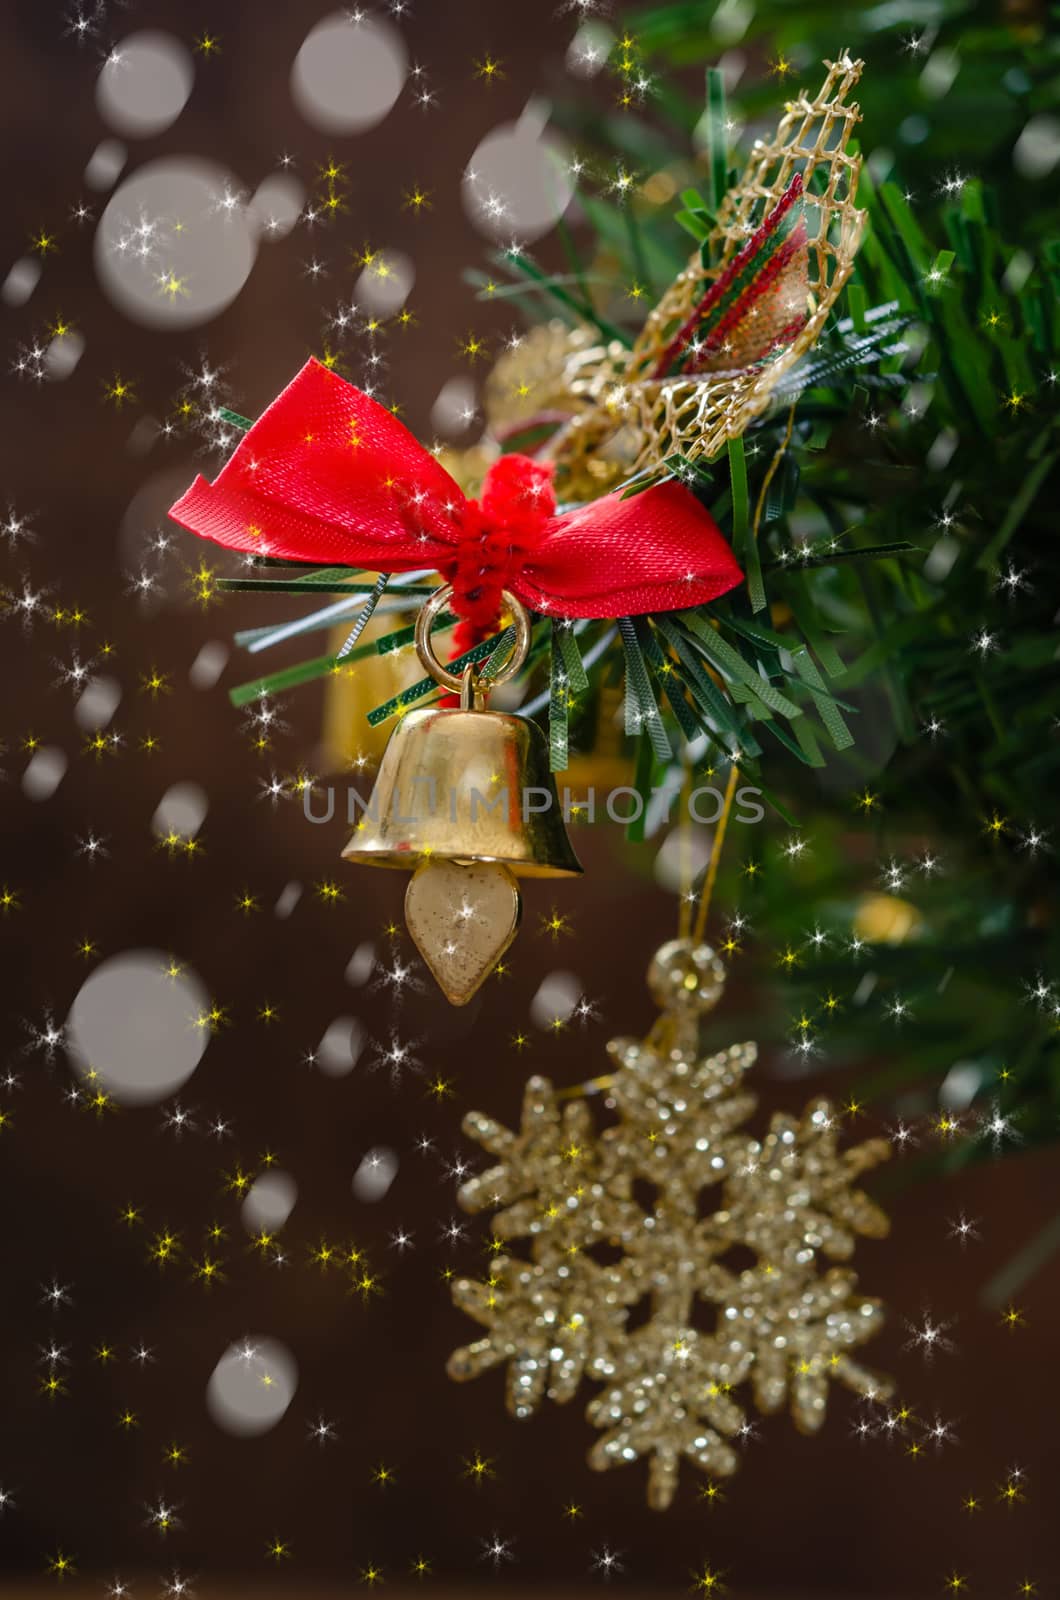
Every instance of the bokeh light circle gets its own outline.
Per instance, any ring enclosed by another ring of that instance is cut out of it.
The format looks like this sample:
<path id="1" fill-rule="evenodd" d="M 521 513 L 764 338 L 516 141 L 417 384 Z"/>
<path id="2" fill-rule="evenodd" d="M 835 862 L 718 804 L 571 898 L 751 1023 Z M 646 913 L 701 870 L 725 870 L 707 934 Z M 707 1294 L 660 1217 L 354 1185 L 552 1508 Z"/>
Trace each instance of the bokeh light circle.
<path id="1" fill-rule="evenodd" d="M 307 36 L 292 67 L 292 98 L 307 122 L 321 131 L 337 134 L 356 133 L 379 124 L 391 110 L 406 81 L 409 58 L 400 32 L 379 18 L 365 16 L 356 20 L 337 12 L 318 23 Z"/>
<path id="2" fill-rule="evenodd" d="M 248 1232 L 275 1231 L 286 1223 L 297 1200 L 297 1183 L 288 1172 L 273 1168 L 258 1176 L 248 1190 L 241 1207 L 241 1219 Z"/>
<path id="3" fill-rule="evenodd" d="M 199 785 L 190 781 L 184 781 L 170 786 L 163 795 L 152 817 L 151 826 L 156 837 L 166 840 L 195 838 L 208 814 L 209 804 L 205 790 Z"/>
<path id="4" fill-rule="evenodd" d="M 306 197 L 305 185 L 291 173 L 281 171 L 271 174 L 262 181 L 248 204 L 249 223 L 258 228 L 264 239 L 280 239 L 290 233 L 299 220 Z"/>
<path id="5" fill-rule="evenodd" d="M 298 1384 L 298 1369 L 291 1352 L 281 1342 L 268 1338 L 252 1337 L 228 1347 L 212 1373 L 207 1386 L 207 1408 L 212 1418 L 224 1431 L 239 1437 L 257 1437 L 269 1431 L 279 1423 L 293 1400 Z"/>
<path id="6" fill-rule="evenodd" d="M 129 1105 L 158 1103 L 171 1095 L 193 1076 L 209 1041 L 209 1030 L 200 1023 L 209 1005 L 208 993 L 197 975 L 156 950 L 142 949 L 120 953 L 102 962 L 83 983 L 71 1007 L 64 1034 L 65 1048 L 74 1071 L 118 1102 Z"/>
<path id="7" fill-rule="evenodd" d="M 200 325 L 222 311 L 239 293 L 253 268 L 260 222 L 248 213 L 235 179 L 226 169 L 195 157 L 168 157 L 143 165 L 118 188 L 105 208 L 96 231 L 94 249 L 97 277 L 111 301 L 134 321 L 150 326 L 177 330 Z"/>
<path id="8" fill-rule="evenodd" d="M 96 95 L 98 109 L 110 126 L 124 135 L 147 137 L 162 132 L 176 121 L 189 98 L 194 81 L 194 67 L 191 55 L 180 40 L 169 34 L 154 30 L 145 30 L 127 36 L 108 56 L 97 80 Z"/>
<path id="9" fill-rule="evenodd" d="M 352 1181 L 352 1189 L 355 1197 L 366 1203 L 377 1203 L 386 1196 L 398 1172 L 399 1162 L 397 1155 L 391 1148 L 377 1147 L 369 1151 L 359 1164 Z"/>
<path id="10" fill-rule="evenodd" d="M 544 133 L 542 116 L 529 112 L 517 122 L 500 126 L 487 135 L 477 147 L 462 180 L 465 210 L 478 230 L 493 239 L 510 240 L 513 236 L 523 241 L 536 240 L 551 229 L 568 208 L 575 186 L 567 149 L 555 135 Z"/>
<path id="11" fill-rule="evenodd" d="M 354 285 L 353 299 L 364 311 L 383 318 L 394 315 L 404 306 L 415 280 L 414 262 L 405 253 L 394 250 L 377 251 L 374 259 L 362 269 Z"/>
<path id="12" fill-rule="evenodd" d="M 550 973 L 543 979 L 530 1003 L 530 1017 L 537 1027 L 548 1030 L 560 1022 L 567 1022 L 584 994 L 584 986 L 577 976 L 567 971 L 558 970 Z"/>

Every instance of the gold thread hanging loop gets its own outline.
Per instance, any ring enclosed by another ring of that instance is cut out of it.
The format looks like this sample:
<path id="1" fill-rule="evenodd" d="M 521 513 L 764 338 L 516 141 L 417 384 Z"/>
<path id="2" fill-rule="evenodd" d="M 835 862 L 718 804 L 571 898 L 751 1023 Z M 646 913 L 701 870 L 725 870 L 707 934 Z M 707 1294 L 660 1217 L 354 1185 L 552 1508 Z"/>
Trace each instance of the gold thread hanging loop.
<path id="1" fill-rule="evenodd" d="M 722 809 L 714 839 L 707 873 L 697 909 L 692 937 L 696 944 L 702 942 L 720 863 L 727 830 L 735 797 L 736 786 L 739 779 L 739 769 L 735 763 L 731 766 Z"/>
<path id="2" fill-rule="evenodd" d="M 692 767 L 686 753 L 681 793 L 681 807 L 683 819 L 679 833 L 680 871 L 679 937 L 687 938 L 691 930 L 692 908 L 694 902 L 691 828 L 689 823 L 692 786 Z"/>
<path id="3" fill-rule="evenodd" d="M 757 541 L 768 490 L 774 476 L 789 446 L 793 430 L 797 402 L 794 402 L 789 411 L 785 435 L 774 455 L 764 477 L 755 510 L 752 529 L 752 538 Z"/>

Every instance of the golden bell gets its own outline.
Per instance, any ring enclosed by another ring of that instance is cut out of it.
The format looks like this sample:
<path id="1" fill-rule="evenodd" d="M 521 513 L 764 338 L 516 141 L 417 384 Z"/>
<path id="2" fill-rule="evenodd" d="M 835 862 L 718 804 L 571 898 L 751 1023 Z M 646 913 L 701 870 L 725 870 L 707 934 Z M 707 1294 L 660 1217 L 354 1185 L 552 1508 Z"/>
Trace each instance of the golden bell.
<path id="1" fill-rule="evenodd" d="M 383 755 L 372 795 L 342 857 L 355 862 L 414 871 L 406 897 L 406 919 L 414 941 L 452 1004 L 469 1000 L 515 938 L 521 907 L 517 877 L 570 877 L 582 871 L 565 829 L 544 735 L 536 725 L 519 716 L 484 709 L 487 690 L 515 675 L 524 662 L 530 639 L 529 617 L 516 600 L 504 595 L 517 624 L 514 655 L 488 684 L 469 670 L 458 679 L 437 661 L 430 642 L 431 623 L 450 597 L 448 587 L 435 592 L 419 615 L 416 644 L 424 665 L 443 686 L 461 692 L 461 709 L 430 708 L 408 713 L 397 727 Z"/>
<path id="2" fill-rule="evenodd" d="M 500 862 L 518 877 L 574 876 L 582 871 L 564 827 L 545 737 L 537 725 L 521 717 L 494 711 L 432 708 L 408 713 L 395 731 L 383 755 L 371 798 L 342 856 L 364 864 L 411 869 L 425 858 L 459 862 Z"/>

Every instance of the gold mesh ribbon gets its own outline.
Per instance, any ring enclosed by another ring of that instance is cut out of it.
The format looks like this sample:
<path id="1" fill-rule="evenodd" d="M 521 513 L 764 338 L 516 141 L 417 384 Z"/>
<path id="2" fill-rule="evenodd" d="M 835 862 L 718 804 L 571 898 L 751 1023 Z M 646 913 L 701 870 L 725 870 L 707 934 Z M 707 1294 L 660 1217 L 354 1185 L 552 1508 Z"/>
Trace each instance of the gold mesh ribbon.
<path id="1" fill-rule="evenodd" d="M 678 453 L 687 461 L 712 458 L 767 408 L 778 380 L 814 345 L 852 269 L 866 217 L 854 204 L 861 159 L 846 150 L 861 111 L 845 99 L 864 68 L 841 51 L 814 98 L 802 93 L 789 103 L 772 139 L 756 141 L 741 180 L 725 197 L 703 254 L 698 250 L 652 310 L 631 350 L 602 342 L 587 325 L 571 330 L 556 322 L 536 328 L 495 366 L 487 387 L 487 414 L 496 433 L 556 411 L 567 419 L 544 451 L 555 461 L 557 490 L 562 500 L 589 499 Z M 732 371 L 653 377 L 672 338 L 772 207 L 781 199 L 796 172 L 802 173 L 808 246 L 808 319 L 794 340 L 764 362 Z"/>

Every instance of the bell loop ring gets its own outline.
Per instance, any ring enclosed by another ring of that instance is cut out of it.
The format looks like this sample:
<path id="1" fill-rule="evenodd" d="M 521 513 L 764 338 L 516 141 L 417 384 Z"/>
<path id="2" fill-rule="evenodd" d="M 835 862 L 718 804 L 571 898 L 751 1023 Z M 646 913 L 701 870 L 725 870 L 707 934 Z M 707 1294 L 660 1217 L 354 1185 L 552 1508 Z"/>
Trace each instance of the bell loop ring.
<path id="1" fill-rule="evenodd" d="M 453 585 L 447 584 L 436 589 L 419 611 L 415 626 L 415 646 L 422 666 L 440 685 L 451 693 L 460 695 L 463 709 L 481 709 L 489 691 L 512 680 L 525 664 L 531 644 L 531 621 L 525 606 L 508 590 L 502 590 L 502 601 L 511 615 L 515 630 L 515 640 L 511 655 L 504 665 L 486 679 L 469 663 L 460 675 L 451 671 L 438 660 L 433 648 L 432 631 L 435 620 L 446 609 L 453 593 Z"/>

